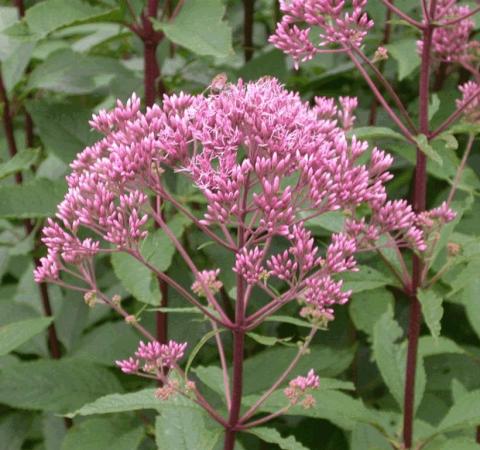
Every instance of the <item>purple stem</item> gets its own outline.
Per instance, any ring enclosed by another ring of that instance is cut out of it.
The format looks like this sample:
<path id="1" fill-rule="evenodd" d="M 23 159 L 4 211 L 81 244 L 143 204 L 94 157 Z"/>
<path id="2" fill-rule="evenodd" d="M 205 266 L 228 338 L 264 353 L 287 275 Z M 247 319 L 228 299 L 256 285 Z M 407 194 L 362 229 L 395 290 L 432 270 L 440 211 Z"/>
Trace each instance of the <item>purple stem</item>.
<path id="1" fill-rule="evenodd" d="M 405 448 L 409 450 L 412 446 L 414 419 L 416 366 L 417 366 L 418 342 L 421 323 L 421 308 L 417 295 L 417 291 L 422 282 L 423 263 L 417 254 L 413 254 L 412 287 L 410 294 L 410 308 L 407 355 L 404 392 L 403 419 L 403 439 Z M 423 30 L 423 47 L 422 51 L 419 87 L 419 129 L 422 134 L 429 135 L 429 119 L 428 115 L 429 107 L 431 51 L 433 28 L 430 18 L 424 16 L 425 26 Z M 418 213 L 425 210 L 426 204 L 427 178 L 426 170 L 427 162 L 426 155 L 417 147 L 416 154 L 416 163 L 413 194 L 413 208 Z M 430 17 L 434 20 L 436 0 L 432 0 L 430 7 Z"/>

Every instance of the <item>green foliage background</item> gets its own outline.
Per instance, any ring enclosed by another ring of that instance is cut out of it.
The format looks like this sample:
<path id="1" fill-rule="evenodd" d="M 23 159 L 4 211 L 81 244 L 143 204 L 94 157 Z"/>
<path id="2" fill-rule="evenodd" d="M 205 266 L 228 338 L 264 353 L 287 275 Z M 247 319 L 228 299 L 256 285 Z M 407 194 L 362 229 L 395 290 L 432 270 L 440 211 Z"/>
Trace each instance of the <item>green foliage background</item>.
<path id="1" fill-rule="evenodd" d="M 43 318 L 39 291 L 32 278 L 33 258 L 44 254 L 35 237 L 43 219 L 53 214 L 65 191 L 64 177 L 75 154 L 98 138 L 87 125 L 91 114 L 143 90 L 143 58 L 141 41 L 122 23 L 130 18 L 124 1 L 108 0 L 55 0 L 27 1 L 26 18 L 19 22 L 16 9 L 6 0 L 0 1 L 0 55 L 1 71 L 13 112 L 18 154 L 10 159 L 2 128 L 0 140 L 0 450 L 150 450 L 219 450 L 221 432 L 199 409 L 179 398 L 160 403 L 153 396 L 152 386 L 119 373 L 113 361 L 131 355 L 139 338 L 123 321 L 101 305 L 90 310 L 79 294 L 48 286 L 63 357 L 56 362 L 49 357 L 45 332 L 51 320 Z M 317 407 L 307 411 L 293 408 L 285 418 L 240 436 L 239 449 L 385 450 L 391 448 L 385 436 L 397 441 L 401 426 L 406 330 L 409 303 L 379 259 L 370 255 L 361 260 L 362 272 L 350 275 L 347 284 L 355 292 L 349 305 L 337 309 L 337 319 L 315 339 L 310 353 L 302 360 L 296 372 L 303 373 L 312 366 L 322 378 L 322 387 L 316 395 Z M 290 60 L 267 43 L 279 14 L 276 0 L 255 0 L 253 60 L 243 62 L 243 8 L 240 0 L 190 0 L 172 23 L 154 23 L 167 37 L 156 52 L 167 91 L 203 92 L 217 74 L 225 72 L 230 80 L 275 76 L 308 101 L 315 96 L 358 95 L 360 104 L 355 134 L 395 154 L 394 179 L 389 185 L 391 197 L 410 196 L 415 149 L 395 133 L 381 109 L 375 127 L 367 127 L 372 96 L 352 64 L 342 55 L 322 55 L 293 72 Z M 417 381 L 416 439 L 430 439 L 424 450 L 475 449 L 475 427 L 480 424 L 480 210 L 478 206 L 480 159 L 476 141 L 454 205 L 460 217 L 443 231 L 442 242 L 460 244 L 460 251 L 434 288 L 420 293 L 424 316 Z M 292 357 L 296 341 L 305 333 L 293 304 L 276 319 L 266 323 L 247 343 L 245 406 L 268 387 Z M 121 294 L 130 312 L 140 314 L 143 326 L 154 329 L 154 310 L 161 296 L 151 274 L 122 255 L 99 261 L 99 283 L 110 295 Z M 418 65 L 415 32 L 395 23 L 385 71 L 413 115 L 417 109 Z M 466 141 L 465 127 L 458 126 L 447 138 L 437 140 L 429 149 L 429 205 L 436 206 L 446 197 Z M 221 267 L 227 292 L 233 287 L 232 260 L 208 245 L 196 251 L 203 241 L 202 235 L 174 216 L 176 230 L 201 264 Z M 199 352 L 191 370 L 213 403 L 220 404 L 216 349 L 211 339 Z M 188 342 L 191 350 L 209 330 L 207 324 L 188 308 L 169 315 L 169 336 Z M 431 100 L 431 120 L 438 125 L 453 110 L 459 82 L 466 74 L 456 70 Z M 158 248 L 150 250 L 157 263 L 189 285 L 192 277 L 169 243 L 159 235 Z M 339 224 L 334 214 L 310 223 L 319 242 Z M 35 135 L 34 148 L 25 148 L 24 109 L 33 117 Z M 377 25 L 366 40 L 367 54 L 372 55 L 383 39 L 383 28 Z M 381 25 L 386 12 L 378 0 L 369 0 L 367 11 Z M 189 186 L 179 184 L 176 188 L 186 202 L 197 200 Z M 444 247 L 437 256 L 432 275 L 443 266 L 448 256 Z M 35 230 L 26 237 L 21 221 L 32 218 Z M 282 398 L 274 395 L 263 410 L 275 411 Z M 414 14 L 419 1 L 405 0 L 401 8 Z M 172 293 L 170 306 L 180 308 L 186 305 Z M 66 432 L 63 415 L 74 417 L 74 425 Z M 13 174 L 22 170 L 24 185 L 15 185 Z M 143 8 L 142 0 L 131 0 L 137 13 Z"/>

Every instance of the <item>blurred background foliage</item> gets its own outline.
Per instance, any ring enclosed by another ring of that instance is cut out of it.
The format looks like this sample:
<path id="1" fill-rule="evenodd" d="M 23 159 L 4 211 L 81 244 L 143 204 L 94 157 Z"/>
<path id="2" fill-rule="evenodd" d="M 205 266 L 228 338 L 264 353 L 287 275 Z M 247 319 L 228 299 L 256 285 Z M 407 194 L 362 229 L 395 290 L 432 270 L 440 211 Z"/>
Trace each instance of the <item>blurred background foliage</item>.
<path id="1" fill-rule="evenodd" d="M 134 352 L 139 337 L 122 320 L 104 307 L 89 308 L 79 294 L 52 286 L 40 288 L 33 282 L 32 267 L 43 252 L 37 236 L 44 219 L 53 214 L 66 189 L 64 178 L 75 155 L 99 137 L 87 125 L 91 114 L 125 100 L 134 92 L 143 97 L 144 64 L 142 40 L 127 26 L 145 7 L 143 0 L 61 0 L 25 1 L 23 12 L 12 2 L 1 0 L 0 5 L 0 63 L 4 94 L 0 104 L 4 125 L 0 137 L 0 449 L 71 450 L 199 449 L 158 436 L 156 445 L 153 408 L 120 414 L 77 417 L 73 421 L 59 417 L 107 394 L 135 391 L 146 385 L 115 370 L 113 362 Z M 316 409 L 277 420 L 273 425 L 283 435 L 294 435 L 296 445 L 271 436 L 242 435 L 239 448 L 254 450 L 276 449 L 361 450 L 392 448 L 375 426 L 360 419 L 365 404 L 394 436 L 400 432 L 401 415 L 394 388 L 403 378 L 408 301 L 379 259 L 370 255 L 361 260 L 362 272 L 349 276 L 347 285 L 355 292 L 349 305 L 337 309 L 337 317 L 328 330 L 320 334 L 296 372 L 312 367 L 322 376 L 342 381 L 343 392 L 321 391 Z M 160 89 L 168 93 L 205 91 L 215 76 L 224 72 L 230 81 L 273 75 L 310 102 L 314 96 L 359 96 L 357 134 L 395 155 L 394 180 L 388 185 L 392 198 L 410 196 L 415 148 L 397 139 L 384 112 L 373 104 L 373 97 L 352 64 L 342 55 L 322 55 L 294 71 L 290 60 L 266 42 L 280 16 L 277 0 L 187 0 L 175 19 L 160 18 L 153 25 L 166 35 L 155 52 L 160 71 Z M 470 416 L 455 418 L 462 424 L 424 448 L 432 450 L 475 448 L 475 425 L 480 423 L 480 251 L 478 202 L 480 159 L 476 142 L 454 206 L 460 216 L 445 232 L 443 241 L 458 244 L 459 253 L 434 290 L 440 299 L 441 335 L 436 339 L 423 329 L 420 345 L 417 434 L 427 436 L 443 422 L 448 411 L 470 391 Z M 366 39 L 366 54 L 371 55 L 383 42 L 390 54 L 382 69 L 414 116 L 417 109 L 418 60 L 415 31 L 393 21 L 390 42 L 384 42 L 385 8 L 376 0 L 370 0 L 366 9 L 378 24 Z M 247 344 L 246 396 L 263 391 L 286 364 L 304 330 L 285 316 L 283 321 L 267 322 Z M 98 261 L 99 282 L 109 295 L 120 294 L 126 301 L 126 306 L 148 329 L 155 329 L 153 310 L 160 304 L 160 291 L 153 277 L 120 256 Z M 202 246 L 206 238 L 170 212 L 170 216 L 199 265 L 221 267 L 225 303 L 232 302 L 232 258 L 211 246 Z M 457 129 L 458 151 L 447 140 L 434 147 L 443 162 L 429 161 L 429 206 L 438 205 L 446 196 L 467 138 Z M 468 75 L 455 67 L 446 79 L 437 67 L 431 109 L 433 125 L 438 124 L 454 109 L 458 83 Z M 194 346 L 208 331 L 208 325 L 188 309 L 168 315 L 168 336 Z M 193 371 L 212 399 L 215 395 L 217 353 L 213 341 L 208 341 L 196 357 Z M 189 286 L 193 278 L 172 248 L 165 244 L 161 264 Z M 340 218 L 333 213 L 310 223 L 318 241 L 338 227 Z M 170 417 L 168 426 L 183 429 L 195 443 L 195 415 L 189 418 Z M 199 202 L 190 186 L 172 180 L 184 202 Z M 58 348 L 52 348 L 51 320 L 43 318 L 46 297 L 51 305 Z M 418 0 L 403 0 L 401 8 L 415 15 Z M 244 31 L 249 21 L 244 7 L 254 6 L 250 32 Z M 289 305 L 281 315 L 297 318 L 297 306 Z M 169 307 L 184 307 L 182 300 L 171 293 Z M 433 270 L 440 269 L 448 256 L 443 249 Z M 6 106 L 14 136 L 8 136 Z M 12 155 L 12 137 L 17 149 Z"/>

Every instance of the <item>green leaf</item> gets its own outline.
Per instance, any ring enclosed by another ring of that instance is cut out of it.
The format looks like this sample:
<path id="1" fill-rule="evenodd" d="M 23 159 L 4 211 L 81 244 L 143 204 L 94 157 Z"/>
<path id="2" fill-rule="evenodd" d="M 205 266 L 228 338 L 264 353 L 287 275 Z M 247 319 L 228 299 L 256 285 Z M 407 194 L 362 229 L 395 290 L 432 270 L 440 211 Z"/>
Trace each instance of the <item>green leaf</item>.
<path id="1" fill-rule="evenodd" d="M 278 315 L 273 315 L 266 318 L 265 321 L 266 322 L 286 323 L 309 329 L 313 328 L 311 323 L 304 320 L 299 319 L 295 317 L 290 316 Z"/>
<path id="2" fill-rule="evenodd" d="M 33 419 L 33 416 L 24 412 L 15 412 L 7 415 L 6 413 L 2 414 L 2 418 L 0 421 L 0 441 L 3 449 L 8 450 L 20 450 L 30 431 Z"/>
<path id="3" fill-rule="evenodd" d="M 141 252 L 144 258 L 161 272 L 165 272 L 170 266 L 176 250 L 174 245 L 170 239 L 161 228 L 150 233 L 145 240 L 141 243 Z M 191 221 L 182 214 L 177 214 L 168 221 L 168 226 L 173 232 L 176 238 L 179 239 L 190 222 Z"/>
<path id="4" fill-rule="evenodd" d="M 158 285 L 157 279 L 149 269 L 131 255 L 126 253 L 114 253 L 111 257 L 112 264 L 116 275 L 128 292 L 141 302 L 156 306 L 160 305 L 161 294 Z"/>
<path id="5" fill-rule="evenodd" d="M 359 423 L 354 429 L 352 433 L 350 450 L 391 450 L 393 446 L 391 446 L 384 435 L 377 429 L 371 425 Z"/>
<path id="6" fill-rule="evenodd" d="M 394 301 L 394 297 L 392 293 L 386 289 L 380 288 L 354 294 L 349 304 L 349 309 L 350 315 L 354 324 L 357 329 L 363 331 L 369 335 L 373 334 L 374 325 L 377 321 L 389 308 L 393 307 Z"/>
<path id="7" fill-rule="evenodd" d="M 437 163 L 441 166 L 443 165 L 443 161 L 440 155 L 432 146 L 428 141 L 428 138 L 423 134 L 414 137 L 414 139 L 417 144 L 419 149 L 429 158 Z"/>
<path id="8" fill-rule="evenodd" d="M 126 326 L 125 322 L 122 321 L 118 322 L 108 322 L 96 327 L 82 337 L 80 341 L 72 351 L 73 356 L 105 365 L 115 365 L 115 361 L 121 359 L 125 359 L 134 353 L 138 345 L 138 337 L 131 327 Z"/>
<path id="9" fill-rule="evenodd" d="M 419 354 L 425 357 L 443 354 L 448 353 L 453 353 L 464 354 L 465 352 L 462 348 L 453 341 L 445 337 L 439 336 L 437 339 L 432 336 L 423 336 L 419 338 L 419 343 L 418 350 Z"/>
<path id="10" fill-rule="evenodd" d="M 274 428 L 260 427 L 253 427 L 255 428 L 248 429 L 247 432 L 256 436 L 262 440 L 266 442 L 278 445 L 279 448 L 283 450 L 309 450 L 296 440 L 293 436 L 289 436 L 285 438 Z"/>
<path id="11" fill-rule="evenodd" d="M 191 366 L 195 358 L 200 351 L 207 342 L 213 337 L 218 334 L 226 330 L 222 329 L 212 329 L 202 337 L 190 353 L 185 368 L 185 376 L 187 377 Z"/>
<path id="12" fill-rule="evenodd" d="M 0 218 L 37 218 L 53 216 L 55 214 L 57 205 L 62 201 L 66 190 L 66 184 L 64 180 L 54 181 L 40 178 L 21 185 L 0 186 Z"/>
<path id="13" fill-rule="evenodd" d="M 205 450 L 213 450 L 223 435 L 224 431 L 218 424 L 211 419 L 203 409 L 191 401 L 180 396 L 176 396 L 167 404 L 163 403 L 162 411 L 156 420 L 156 441 L 158 450 L 196 450 L 200 449 Z"/>
<path id="14" fill-rule="evenodd" d="M 284 415 L 300 416 L 325 419 L 345 430 L 353 430 L 358 422 L 365 423 L 378 423 L 379 419 L 374 411 L 367 409 L 361 400 L 355 399 L 348 395 L 336 390 L 321 390 L 311 393 L 316 402 L 314 407 L 309 409 L 305 409 L 300 405 L 292 406 Z M 288 402 L 282 390 L 274 392 L 264 404 L 259 408 L 263 412 L 273 413 L 286 406 Z M 244 403 L 247 407 L 253 405 L 259 396 L 248 396 L 244 398 Z"/>
<path id="15" fill-rule="evenodd" d="M 252 339 L 258 343 L 265 346 L 273 346 L 279 344 L 287 344 L 292 339 L 291 337 L 285 338 L 278 338 L 274 336 L 266 336 L 251 332 L 248 332 L 247 335 Z M 295 343 L 289 345 L 296 347 Z"/>
<path id="16" fill-rule="evenodd" d="M 232 32 L 230 26 L 222 20 L 225 12 L 225 7 L 221 0 L 191 0 L 185 3 L 178 15 L 172 23 L 162 23 L 158 21 L 154 21 L 155 29 L 163 31 L 170 40 L 177 44 L 186 48 L 199 55 L 204 56 L 208 55 L 219 57 L 225 57 L 233 53 L 232 44 Z"/>
<path id="17" fill-rule="evenodd" d="M 353 293 L 358 293 L 360 292 L 374 289 L 388 285 L 395 285 L 392 278 L 368 266 L 360 265 L 358 271 L 345 273 L 343 277 L 344 281 L 344 290 L 352 290 Z"/>
<path id="18" fill-rule="evenodd" d="M 7 354 L 43 331 L 52 323 L 53 319 L 49 317 L 42 317 L 40 318 L 29 319 L 11 323 L 0 328 L 0 356 L 3 356 Z"/>
<path id="19" fill-rule="evenodd" d="M 437 433 L 441 433 L 458 429 L 477 426 L 480 421 L 480 390 L 476 390 L 468 393 L 461 397 L 457 403 L 456 401 L 445 417 L 437 427 Z"/>
<path id="20" fill-rule="evenodd" d="M 74 425 L 74 427 L 68 430 L 62 445 L 61 450 L 104 450 L 109 448 L 117 450 L 136 450 L 139 446 L 144 436 L 144 432 L 143 427 L 128 418 L 122 417 L 118 417 L 113 420 L 110 418 L 101 417 L 99 418 L 93 418 Z"/>
<path id="21" fill-rule="evenodd" d="M 2 164 L 0 164 L 0 180 L 8 176 L 20 171 L 28 169 L 32 165 L 36 163 L 40 154 L 40 149 L 23 149 L 17 153 L 14 157 Z"/>
<path id="22" fill-rule="evenodd" d="M 31 33 L 34 34 L 37 40 L 60 28 L 70 25 L 81 23 L 95 19 L 99 19 L 110 14 L 114 10 L 106 10 L 92 6 L 85 2 L 78 0 L 45 0 L 27 9 L 25 16 L 25 20 Z"/>
<path id="23" fill-rule="evenodd" d="M 400 359 L 399 347 L 396 342 L 401 338 L 403 333 L 401 328 L 393 318 L 393 310 L 391 306 L 375 324 L 373 328 L 373 351 L 374 357 L 383 379 L 389 390 L 400 406 L 403 404 L 403 387 L 402 367 L 404 363 Z"/>
<path id="24" fill-rule="evenodd" d="M 49 411 L 59 413 L 64 413 L 77 409 L 84 404 L 90 402 L 103 395 L 117 391 L 121 391 L 121 387 L 113 374 L 105 368 L 83 360 L 70 358 L 58 360 L 38 360 L 10 365 L 0 371 L 0 402 L 16 408 Z"/>
<path id="25" fill-rule="evenodd" d="M 9 56 L 2 61 L 2 71 L 5 87 L 8 93 L 12 92 L 18 83 L 22 78 L 29 63 L 34 49 L 34 44 L 29 42 L 15 42 L 15 43 Z"/>
<path id="26" fill-rule="evenodd" d="M 285 370 L 289 363 L 297 353 L 298 349 L 291 347 L 273 347 L 246 359 L 244 365 L 244 391 L 246 395 L 261 392 L 271 386 L 273 378 L 277 377 Z M 314 369 L 316 373 L 323 377 L 333 377 L 339 374 L 349 367 L 352 361 L 354 354 L 354 347 L 346 348 L 335 348 L 319 345 L 312 345 L 308 353 L 302 356 L 296 367 L 292 372 L 290 376 L 293 378 L 298 375 L 305 375 L 310 369 Z"/>
<path id="27" fill-rule="evenodd" d="M 427 290 L 419 289 L 417 296 L 420 302 L 424 319 L 433 337 L 437 339 L 440 335 L 441 327 L 441 320 L 443 316 L 443 298 L 437 294 L 432 290 Z"/>
<path id="28" fill-rule="evenodd" d="M 91 131 L 88 122 L 92 115 L 92 111 L 84 106 L 72 103 L 62 103 L 41 98 L 27 101 L 27 109 L 32 117 L 42 141 L 49 151 L 66 163 L 70 163 L 78 153 L 88 146 L 92 144 L 99 138 L 99 134 Z"/>
<path id="29" fill-rule="evenodd" d="M 395 40 L 395 42 L 386 46 L 389 52 L 398 64 L 398 80 L 400 81 L 412 74 L 414 70 L 420 66 L 420 58 L 417 51 L 417 40 L 410 38 L 408 39 Z"/>
<path id="30" fill-rule="evenodd" d="M 70 49 L 61 49 L 52 53 L 30 73 L 27 90 L 40 89 L 44 89 L 56 92 L 76 95 L 90 93 L 101 87 L 107 87 L 113 77 L 119 74 L 127 74 L 130 72 L 116 60 L 112 58 L 79 54 L 74 52 Z"/>
<path id="31" fill-rule="evenodd" d="M 366 139 L 370 140 L 377 139 L 391 139 L 403 141 L 406 141 L 405 137 L 401 134 L 389 128 L 385 127 L 371 126 L 366 127 L 359 127 L 352 130 L 346 134 L 351 137 L 355 136 L 359 139 Z"/>
<path id="32" fill-rule="evenodd" d="M 72 418 L 78 415 L 85 416 L 100 414 L 109 414 L 126 412 L 139 410 L 150 409 L 157 410 L 160 406 L 160 402 L 155 396 L 156 389 L 145 389 L 140 391 L 123 394 L 112 394 L 101 397 L 91 403 L 86 404 L 76 411 L 68 413 L 66 416 Z"/>
<path id="33" fill-rule="evenodd" d="M 468 320 L 473 329 L 476 333 L 479 338 L 480 336 L 480 280 L 477 275 L 471 281 L 461 292 L 460 296 L 463 304 L 464 304 Z"/>

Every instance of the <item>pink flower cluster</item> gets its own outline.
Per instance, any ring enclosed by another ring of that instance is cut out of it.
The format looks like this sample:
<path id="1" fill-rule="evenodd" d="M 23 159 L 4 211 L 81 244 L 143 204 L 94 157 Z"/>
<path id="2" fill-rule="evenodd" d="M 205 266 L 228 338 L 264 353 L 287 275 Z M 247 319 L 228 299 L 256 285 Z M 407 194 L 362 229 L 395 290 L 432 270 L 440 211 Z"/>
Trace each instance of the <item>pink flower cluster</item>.
<path id="1" fill-rule="evenodd" d="M 467 15 L 471 12 L 470 7 L 466 5 L 458 5 L 456 0 L 438 0 L 436 4 L 435 19 L 439 26 L 434 30 L 432 38 L 432 44 L 433 54 L 437 60 L 447 62 L 465 62 L 472 58 L 472 51 L 477 45 L 474 41 L 470 41 L 470 36 L 475 26 L 474 21 L 470 18 L 463 19 L 449 26 L 445 26 L 449 22 Z M 421 53 L 423 46 L 423 41 L 418 41 L 419 52 Z"/>
<path id="2" fill-rule="evenodd" d="M 373 25 L 373 21 L 369 19 L 364 9 L 368 0 L 353 0 L 348 3 L 352 6 L 351 10 L 347 10 L 348 6 L 344 0 L 280 0 L 280 6 L 284 16 L 277 26 L 275 34 L 270 38 L 270 42 L 293 58 L 296 68 L 300 62 L 309 61 L 324 48 L 334 44 L 341 48 L 360 47 L 368 31 Z M 319 41 L 315 44 L 309 35 L 312 27 L 320 28 Z M 300 28 L 297 23 L 306 23 L 308 28 Z"/>
<path id="3" fill-rule="evenodd" d="M 346 135 L 354 124 L 357 99 L 341 97 L 339 107 L 333 99 L 317 97 L 313 108 L 296 94 L 289 92 L 273 78 L 264 78 L 256 82 L 229 84 L 207 96 L 165 95 L 162 106 L 155 105 L 142 114 L 136 97 L 108 112 L 102 111 L 91 122 L 92 126 L 106 134 L 104 138 L 82 152 L 72 164 L 72 174 L 67 177 L 69 189 L 58 209 L 57 222 L 49 221 L 42 238 L 49 251 L 34 274 L 37 281 L 58 281 L 61 271 L 73 272 L 95 290 L 92 256 L 101 251 L 125 251 L 138 255 L 141 240 L 146 237 L 148 224 L 158 219 L 146 193 L 152 193 L 167 202 L 175 200 L 162 182 L 164 171 L 174 171 L 189 178 L 205 198 L 207 206 L 202 219 L 196 224 L 225 243 L 235 254 L 234 270 L 250 284 L 267 283 L 269 277 L 275 277 L 287 283 L 297 296 L 308 303 L 312 316 L 333 317 L 333 304 L 342 304 L 349 298 L 334 275 L 347 270 L 355 270 L 354 254 L 361 248 L 373 247 L 381 234 L 390 233 L 394 243 L 423 249 L 422 232 L 415 226 L 416 218 L 409 205 L 401 201 L 388 202 L 384 184 L 393 176 L 388 171 L 393 159 L 375 147 L 367 157 L 368 143 Z M 308 228 L 309 220 L 331 211 L 344 211 L 348 217 L 344 231 L 333 236 L 324 257 Z M 212 298 L 221 286 L 217 271 L 203 271 L 192 287 L 195 294 Z M 230 230 L 241 227 L 243 236 L 242 244 L 237 248 Z M 271 250 L 273 238 L 285 247 L 280 252 Z M 86 232 L 96 238 L 79 239 Z M 102 241 L 108 245 L 104 250 L 99 246 Z M 361 155 L 367 163 L 358 162 Z"/>
<path id="4" fill-rule="evenodd" d="M 480 123 L 480 99 L 479 95 L 480 91 L 480 84 L 474 81 L 469 81 L 459 86 L 459 89 L 462 95 L 462 97 L 456 101 L 457 105 L 457 108 L 464 108 L 464 116 L 468 122 L 475 123 Z"/>
<path id="5" fill-rule="evenodd" d="M 215 294 L 222 288 L 223 284 L 218 278 L 220 272 L 220 268 L 215 270 L 206 270 L 199 272 L 199 279 L 194 282 L 191 287 L 192 291 L 201 297 L 206 297 L 206 293 L 203 285 L 206 285 L 212 294 Z"/>
<path id="6" fill-rule="evenodd" d="M 309 394 L 310 391 L 318 389 L 320 385 L 320 379 L 314 372 L 312 368 L 308 373 L 306 377 L 302 376 L 298 376 L 290 382 L 288 387 L 284 390 L 284 394 L 290 402 L 291 405 L 296 405 L 303 397 L 302 405 L 305 409 L 312 408 L 315 404 L 315 400 L 311 394 Z"/>
<path id="7" fill-rule="evenodd" d="M 124 373 L 132 374 L 137 373 L 141 370 L 146 373 L 151 373 L 155 374 L 160 373 L 164 374 L 166 370 L 174 368 L 178 360 L 182 358 L 187 345 L 186 343 L 179 343 L 171 340 L 166 344 L 161 344 L 155 341 L 146 343 L 141 341 L 135 355 L 136 358 L 131 357 L 125 360 L 115 361 Z"/>

